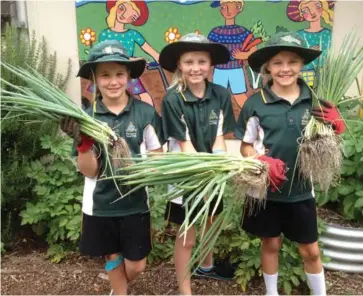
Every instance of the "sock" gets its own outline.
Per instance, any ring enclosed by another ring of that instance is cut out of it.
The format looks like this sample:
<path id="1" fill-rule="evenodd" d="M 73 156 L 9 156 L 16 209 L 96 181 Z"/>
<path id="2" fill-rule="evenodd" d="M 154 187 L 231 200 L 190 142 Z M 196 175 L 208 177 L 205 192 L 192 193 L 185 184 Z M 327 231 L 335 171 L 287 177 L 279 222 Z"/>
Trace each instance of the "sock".
<path id="1" fill-rule="evenodd" d="M 266 294 L 269 295 L 278 295 L 277 284 L 278 277 L 278 273 L 270 275 L 263 272 L 264 281 L 265 281 L 266 290 Z"/>
<path id="2" fill-rule="evenodd" d="M 320 273 L 316 274 L 310 274 L 306 272 L 308 282 L 309 282 L 310 287 L 314 294 L 315 295 L 326 295 L 326 288 L 325 281 L 324 268 Z"/>
<path id="3" fill-rule="evenodd" d="M 198 268 L 204 272 L 208 272 L 212 270 L 214 266 L 213 264 L 209 266 L 201 266 Z"/>

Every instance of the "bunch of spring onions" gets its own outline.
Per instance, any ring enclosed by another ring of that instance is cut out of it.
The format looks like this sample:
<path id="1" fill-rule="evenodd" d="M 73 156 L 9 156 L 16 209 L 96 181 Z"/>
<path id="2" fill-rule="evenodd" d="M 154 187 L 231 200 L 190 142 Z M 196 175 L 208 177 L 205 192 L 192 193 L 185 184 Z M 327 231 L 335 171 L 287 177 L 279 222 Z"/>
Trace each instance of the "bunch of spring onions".
<path id="1" fill-rule="evenodd" d="M 300 146 L 298 163 L 301 176 L 305 179 L 319 185 L 321 190 L 325 192 L 334 184 L 339 177 L 343 157 L 340 137 L 336 135 L 332 127 L 321 122 L 312 117 L 311 118 L 304 130 Z M 363 69 L 363 48 L 355 34 L 348 34 L 345 38 L 339 50 L 330 49 L 327 54 L 324 64 L 316 70 L 316 79 L 312 90 L 313 96 L 313 105 L 321 107 L 318 99 L 323 99 L 328 101 L 337 106 L 349 101 L 355 100 L 359 100 L 359 97 L 346 99 L 345 95 L 359 74 Z"/>
<path id="2" fill-rule="evenodd" d="M 25 86 L 17 86 L 1 78 L 1 110 L 7 112 L 3 119 L 18 118 L 26 118 L 26 121 L 41 121 L 48 120 L 59 124 L 62 118 L 68 116 L 77 120 L 80 125 L 80 132 L 92 138 L 102 146 L 106 151 L 108 165 L 110 163 L 111 157 L 120 158 L 124 155 L 129 156 L 126 142 L 115 133 L 107 124 L 96 119 L 90 116 L 77 105 L 73 102 L 71 98 L 36 71 L 32 69 L 27 70 L 22 68 L 15 67 L 1 62 L 1 67 L 15 75 L 27 85 Z"/>
<path id="3" fill-rule="evenodd" d="M 269 180 L 268 175 L 268 170 L 265 164 L 254 158 L 245 158 L 233 156 L 226 154 L 192 153 L 171 152 L 169 153 L 150 153 L 148 158 L 135 158 L 133 165 L 125 167 L 116 172 L 116 178 L 119 184 L 128 186 L 132 188 L 125 196 L 146 186 L 168 184 L 173 185 L 163 197 L 170 200 L 183 196 L 183 205 L 186 211 L 186 217 L 181 227 L 180 234 L 185 240 L 187 232 L 194 224 L 201 222 L 201 238 L 213 236 L 213 240 L 208 240 L 208 248 L 204 246 L 202 252 L 197 256 L 207 256 L 205 252 L 212 248 L 219 234 L 222 230 L 231 210 L 236 206 L 231 202 L 218 217 L 212 228 L 206 233 L 206 227 L 209 215 L 213 217 L 215 212 L 222 200 L 227 183 L 232 184 L 237 199 L 244 200 L 248 191 L 254 192 L 254 197 L 247 197 L 247 202 L 257 205 L 264 205 Z"/>

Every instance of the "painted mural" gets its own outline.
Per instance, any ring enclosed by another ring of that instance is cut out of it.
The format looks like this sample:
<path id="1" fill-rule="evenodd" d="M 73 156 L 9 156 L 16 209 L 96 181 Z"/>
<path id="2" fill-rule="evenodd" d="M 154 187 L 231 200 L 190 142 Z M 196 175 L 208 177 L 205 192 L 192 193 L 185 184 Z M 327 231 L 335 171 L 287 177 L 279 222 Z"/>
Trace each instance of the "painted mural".
<path id="1" fill-rule="evenodd" d="M 166 44 L 177 41 L 182 35 L 192 32 L 197 32 L 206 36 L 212 41 L 222 43 L 229 49 L 231 56 L 230 60 L 227 64 L 215 66 L 210 76 L 210 80 L 225 87 L 231 92 L 234 113 L 237 118 L 243 104 L 250 95 L 257 91 L 262 84 L 262 79 L 259 74 L 252 71 L 247 62 L 248 56 L 274 34 L 280 31 L 297 31 L 306 41 L 309 47 L 326 51 L 331 45 L 333 20 L 334 16 L 334 2 L 322 0 L 295 0 L 291 1 L 265 0 L 254 1 L 234 0 L 209 1 L 191 0 L 158 1 L 154 0 L 121 0 L 117 1 L 103 0 L 76 0 L 77 25 L 80 63 L 86 60 L 91 47 L 97 43 L 109 39 L 114 39 L 120 41 L 132 57 L 144 57 L 147 61 L 146 70 L 140 78 L 130 81 L 129 90 L 138 98 L 152 105 L 160 112 L 161 102 L 173 74 L 162 69 L 158 63 L 159 53 Z M 305 66 L 301 75 L 310 85 L 314 83 L 315 68 L 324 63 L 325 53 L 321 59 Z M 82 79 L 82 96 L 85 103 L 93 98 L 94 87 L 90 81 Z"/>

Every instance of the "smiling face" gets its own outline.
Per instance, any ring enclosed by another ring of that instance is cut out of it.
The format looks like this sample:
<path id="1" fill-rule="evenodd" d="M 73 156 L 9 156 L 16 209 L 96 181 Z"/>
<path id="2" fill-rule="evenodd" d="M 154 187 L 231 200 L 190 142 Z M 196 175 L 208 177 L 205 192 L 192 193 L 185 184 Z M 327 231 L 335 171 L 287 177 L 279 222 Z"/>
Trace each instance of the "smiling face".
<path id="1" fill-rule="evenodd" d="M 322 18 L 323 10 L 323 6 L 321 2 L 322 1 L 313 0 L 312 1 L 308 1 L 301 3 L 299 7 L 300 11 L 300 13 L 305 20 L 308 21 L 315 21 L 320 20 L 321 16 Z"/>
<path id="2" fill-rule="evenodd" d="M 125 24 L 129 24 L 135 22 L 140 16 L 139 12 L 135 10 L 133 6 L 129 3 L 121 3 L 116 9 L 116 21 Z"/>
<path id="3" fill-rule="evenodd" d="M 276 55 L 267 62 L 266 68 L 271 76 L 273 83 L 285 88 L 292 86 L 296 84 L 300 74 L 301 70 L 304 66 L 302 58 L 296 54 L 292 52 L 288 51 L 282 51 Z"/>
<path id="4" fill-rule="evenodd" d="M 222 16 L 226 19 L 234 19 L 241 11 L 243 7 L 243 3 L 241 2 L 222 2 L 220 5 L 220 9 Z"/>
<path id="5" fill-rule="evenodd" d="M 188 85 L 194 85 L 204 83 L 204 81 L 208 76 L 211 70 L 211 60 L 210 56 L 208 52 L 201 52 L 188 52 L 183 54 L 180 58 L 178 65 L 178 67 Z"/>
<path id="6" fill-rule="evenodd" d="M 124 94 L 127 88 L 128 79 L 129 77 L 129 73 L 127 67 L 118 63 L 112 62 L 107 63 L 101 63 L 97 65 L 96 70 L 95 77 L 97 86 L 103 98 L 103 99 L 112 101 L 120 99 Z"/>

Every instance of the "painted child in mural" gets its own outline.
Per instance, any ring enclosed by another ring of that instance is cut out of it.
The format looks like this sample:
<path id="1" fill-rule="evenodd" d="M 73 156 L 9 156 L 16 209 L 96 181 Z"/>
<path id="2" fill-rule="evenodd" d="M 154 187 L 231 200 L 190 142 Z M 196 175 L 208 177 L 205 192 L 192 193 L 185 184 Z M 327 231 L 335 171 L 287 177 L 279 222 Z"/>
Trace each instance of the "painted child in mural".
<path id="1" fill-rule="evenodd" d="M 225 24 L 212 29 L 208 36 L 209 40 L 220 43 L 226 46 L 230 52 L 230 60 L 227 64 L 215 65 L 213 76 L 213 82 L 227 88 L 229 86 L 235 100 L 240 108 L 247 99 L 247 85 L 243 65 L 243 61 L 247 60 L 250 54 L 256 50 L 253 34 L 248 30 L 242 26 L 235 24 L 235 20 L 238 14 L 242 12 L 244 5 L 244 0 L 221 0 L 211 2 L 211 8 L 220 7 L 221 14 L 225 20 Z"/>
<path id="2" fill-rule="evenodd" d="M 309 27 L 296 32 L 303 38 L 310 48 L 323 51 L 321 57 L 305 66 L 302 71 L 302 76 L 307 83 L 311 86 L 313 83 L 315 76 L 315 70 L 319 64 L 323 64 L 326 57 L 327 51 L 330 48 L 332 40 L 332 34 L 331 30 L 322 26 L 322 18 L 328 26 L 332 26 L 333 22 L 334 13 L 332 9 L 334 6 L 334 1 L 304 0 L 290 1 L 287 7 L 287 15 L 293 22 L 301 22 L 305 21 L 309 22 Z"/>
<path id="3" fill-rule="evenodd" d="M 143 51 L 150 55 L 157 63 L 159 59 L 159 53 L 154 50 L 140 33 L 133 29 L 129 29 L 125 26 L 130 23 L 134 26 L 141 26 L 145 24 L 149 15 L 147 4 L 143 1 L 124 0 L 114 1 L 107 0 L 106 4 L 106 8 L 108 15 L 106 19 L 108 28 L 103 30 L 100 34 L 99 41 L 110 40 L 119 40 L 126 49 L 129 56 L 134 57 L 135 44 L 139 45 Z M 140 79 L 136 78 L 131 80 L 129 83 L 129 91 L 134 95 L 139 95 L 141 100 L 146 102 L 154 106 L 153 100 L 150 95 L 146 90 Z"/>

